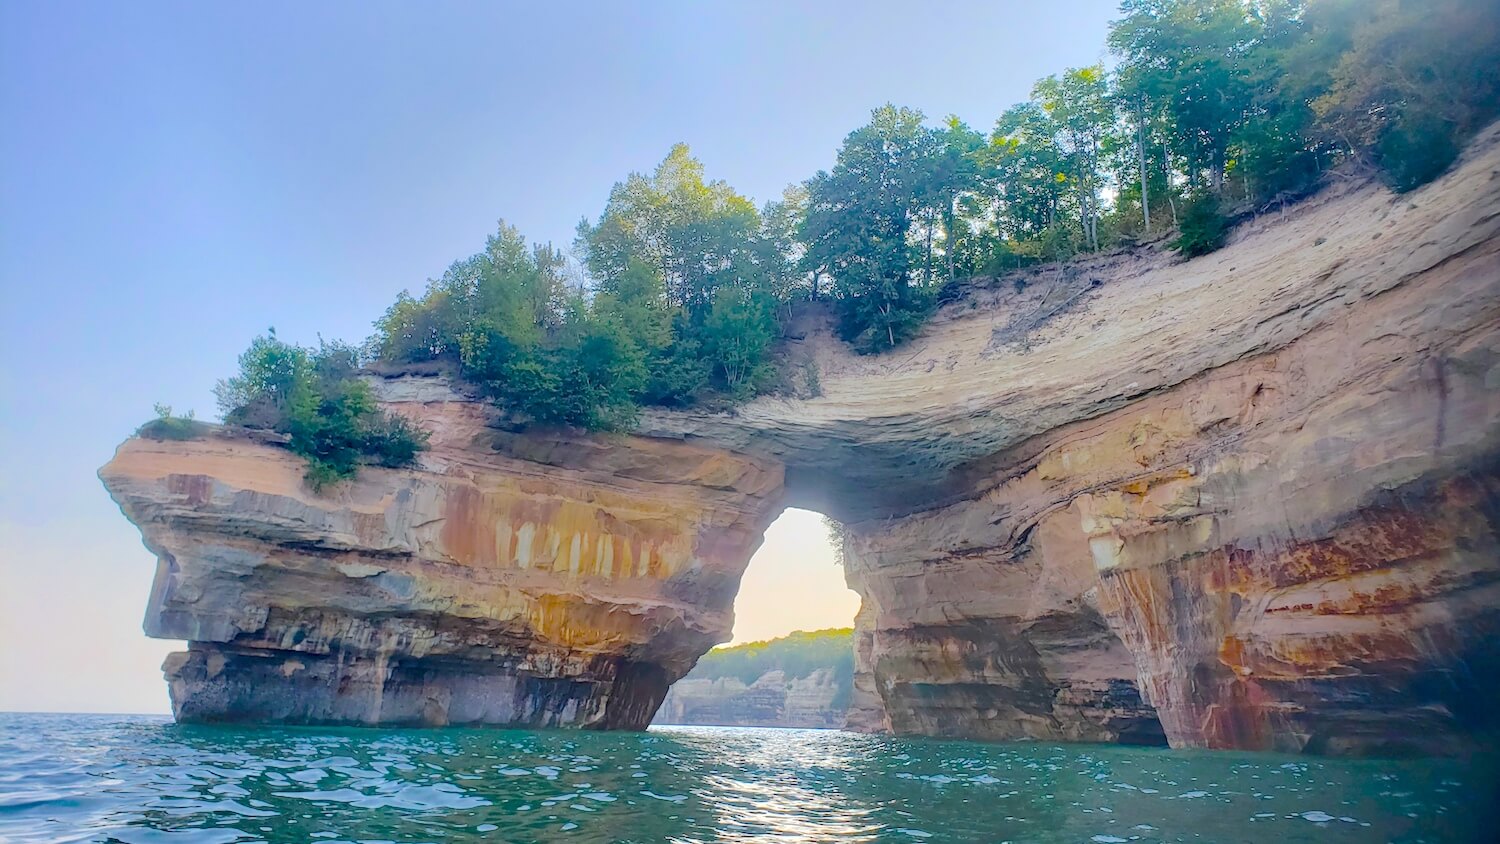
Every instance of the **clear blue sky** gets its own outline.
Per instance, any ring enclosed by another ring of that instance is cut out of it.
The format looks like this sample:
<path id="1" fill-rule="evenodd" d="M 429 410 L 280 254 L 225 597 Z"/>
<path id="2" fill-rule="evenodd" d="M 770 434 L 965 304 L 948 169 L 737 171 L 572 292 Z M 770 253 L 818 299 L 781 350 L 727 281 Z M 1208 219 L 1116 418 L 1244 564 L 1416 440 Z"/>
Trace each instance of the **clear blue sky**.
<path id="1" fill-rule="evenodd" d="M 634 170 L 648 170 L 678 141 L 687 141 L 709 172 L 762 202 L 831 163 L 839 141 L 885 101 L 922 108 L 934 120 L 952 112 L 984 130 L 1040 76 L 1099 60 L 1115 0 L 943 3 L 879 2 L 311 3 L 9 2 L 0 4 L 0 571 L 0 709 L 161 711 L 165 700 L 156 665 L 167 646 L 146 641 L 138 628 L 153 563 L 93 474 L 159 400 L 212 417 L 211 390 L 252 336 L 273 324 L 283 338 L 314 343 L 317 334 L 358 341 L 401 288 L 418 289 L 456 258 L 476 252 L 501 216 L 535 239 L 569 244 L 579 217 L 598 215 L 612 183 Z"/>

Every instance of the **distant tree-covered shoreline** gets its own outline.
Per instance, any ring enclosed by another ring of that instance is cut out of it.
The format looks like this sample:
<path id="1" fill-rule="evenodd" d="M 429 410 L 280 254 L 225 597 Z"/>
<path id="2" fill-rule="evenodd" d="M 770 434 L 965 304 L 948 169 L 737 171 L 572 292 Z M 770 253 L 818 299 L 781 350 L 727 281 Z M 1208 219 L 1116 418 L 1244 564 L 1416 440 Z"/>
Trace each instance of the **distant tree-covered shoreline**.
<path id="1" fill-rule="evenodd" d="M 733 677 L 748 685 L 770 671 L 781 670 L 787 679 L 802 679 L 819 670 L 829 670 L 837 683 L 847 683 L 853 679 L 853 628 L 830 628 L 816 631 L 798 631 L 773 639 L 715 648 L 707 652 L 687 676 L 691 678 L 712 680 Z"/>

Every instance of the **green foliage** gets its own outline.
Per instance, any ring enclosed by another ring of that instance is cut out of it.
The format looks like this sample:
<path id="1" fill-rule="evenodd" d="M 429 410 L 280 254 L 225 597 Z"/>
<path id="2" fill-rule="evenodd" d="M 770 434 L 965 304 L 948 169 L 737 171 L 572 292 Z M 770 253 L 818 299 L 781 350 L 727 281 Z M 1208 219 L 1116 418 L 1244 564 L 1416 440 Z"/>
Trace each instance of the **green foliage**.
<path id="1" fill-rule="evenodd" d="M 1440 175 L 1457 156 L 1465 140 L 1500 112 L 1500 4 L 1461 0 L 1327 0 L 1341 13 L 1333 23 L 1347 27 L 1347 48 L 1332 66 L 1332 86 L 1313 103 L 1322 131 L 1373 157 L 1396 190 L 1407 191 Z"/>
<path id="2" fill-rule="evenodd" d="M 311 360 L 307 350 L 299 346 L 280 342 L 271 328 L 266 335 L 255 337 L 246 351 L 239 356 L 239 373 L 219 381 L 213 389 L 220 412 L 226 423 L 262 428 L 275 428 L 290 417 L 292 404 L 300 391 L 307 389 L 312 380 Z"/>
<path id="3" fill-rule="evenodd" d="M 797 283 L 792 238 L 802 199 L 790 190 L 780 203 L 769 204 L 764 220 L 753 204 L 721 181 L 705 182 L 702 164 L 692 157 L 686 145 L 677 144 L 651 175 L 634 174 L 615 186 L 598 223 L 580 223 L 577 244 L 600 287 L 599 298 L 623 314 L 625 325 L 642 334 L 643 364 L 649 374 L 640 402 L 682 407 L 714 393 L 738 400 L 758 392 L 767 382 L 770 348 L 780 334 L 776 308 Z"/>
<path id="4" fill-rule="evenodd" d="M 158 417 L 141 425 L 135 432 L 136 436 L 149 439 L 185 441 L 201 438 L 207 431 L 207 425 L 196 420 L 194 412 L 189 410 L 184 416 L 176 416 L 170 406 L 158 403 L 153 406 Z"/>
<path id="5" fill-rule="evenodd" d="M 538 344 L 565 321 L 574 305 L 563 281 L 564 257 L 548 246 L 529 246 L 519 232 L 502 221 L 496 234 L 487 239 L 484 251 L 453 264 L 439 280 L 431 281 L 421 300 L 403 293 L 376 325 L 375 349 L 379 358 L 396 363 L 452 358 L 482 372 L 500 366 L 506 359 Z"/>
<path id="6" fill-rule="evenodd" d="M 647 352 L 663 342 L 664 316 L 651 310 L 652 291 L 631 281 L 591 301 L 565 285 L 565 258 L 550 246 L 529 246 L 517 230 L 502 223 L 481 252 L 455 264 L 418 299 L 404 294 L 376 325 L 377 333 L 372 343 L 380 358 L 397 364 L 440 359 L 456 365 L 460 375 L 510 411 L 535 423 L 610 429 L 628 426 L 636 414 L 636 398 L 646 381 Z"/>
<path id="7" fill-rule="evenodd" d="M 1017 241 L 1033 239 L 1055 225 L 1061 213 L 1061 206 L 1066 194 L 1066 178 L 1057 178 L 1065 172 L 1061 152 L 1054 146 L 1055 127 L 1050 117 L 1037 102 L 1029 102 L 1010 107 L 997 121 L 985 153 L 985 161 L 996 179 L 1004 211 L 997 222 L 1001 236 Z"/>
<path id="8" fill-rule="evenodd" d="M 836 628 L 809 632 L 798 631 L 777 639 L 712 649 L 701 658 L 688 677 L 713 680 L 733 676 L 748 685 L 768 671 L 781 670 L 788 679 L 802 679 L 821 669 L 831 669 L 838 683 L 852 683 L 853 669 L 853 628 Z"/>
<path id="9" fill-rule="evenodd" d="M 652 175 L 633 174 L 614 187 L 602 216 L 596 224 L 580 223 L 577 241 L 591 273 L 606 286 L 639 264 L 660 274 L 668 303 L 696 315 L 711 307 L 718 289 L 725 286 L 754 287 L 762 275 L 755 248 L 761 220 L 754 205 L 722 181 L 705 182 L 702 164 L 692 157 L 686 144 L 676 144 Z"/>
<path id="10" fill-rule="evenodd" d="M 1205 186 L 1217 192 L 1222 184 L 1233 135 L 1250 109 L 1251 94 L 1244 54 L 1257 42 L 1257 22 L 1249 4 L 1240 0 L 1123 0 L 1121 7 L 1124 17 L 1112 25 L 1109 39 L 1112 50 L 1121 57 L 1119 86 L 1126 95 L 1148 100 L 1169 128 L 1168 143 L 1192 190 Z"/>
<path id="11" fill-rule="evenodd" d="M 729 394 L 737 398 L 750 396 L 764 382 L 770 369 L 768 353 L 778 333 L 772 298 L 741 288 L 724 287 L 716 291 L 711 308 L 704 319 L 701 332 L 705 355 L 715 368 L 715 374 Z"/>
<path id="12" fill-rule="evenodd" d="M 844 139 L 831 166 L 760 209 L 722 181 L 711 181 L 685 144 L 675 145 L 651 173 L 633 173 L 614 186 L 599 218 L 580 222 L 575 245 L 586 277 L 569 284 L 575 268 L 553 247 L 530 244 L 504 222 L 480 252 L 454 264 L 418 297 L 403 293 L 378 322 L 369 349 L 383 363 L 441 362 L 508 411 L 517 422 L 605 430 L 629 428 L 644 406 L 726 405 L 768 391 L 794 376 L 773 364 L 784 326 L 802 300 L 833 300 L 841 336 L 861 353 L 883 353 L 911 339 L 959 276 L 1001 272 L 1176 231 L 1175 248 L 1192 257 L 1220 247 L 1232 216 L 1270 208 L 1314 191 L 1329 168 L 1354 158 L 1377 164 L 1395 190 L 1410 190 L 1443 172 L 1474 133 L 1500 111 L 1500 4 L 1470 0 L 1125 0 L 1108 36 L 1117 64 L 1072 68 L 1036 81 L 1028 101 L 1004 110 L 987 136 L 953 117 L 931 126 L 921 111 L 886 104 Z M 340 478 L 359 460 L 409 461 L 418 449 L 416 433 L 378 415 L 348 382 L 360 361 L 352 347 L 325 344 L 316 354 L 259 337 L 217 395 L 230 422 L 293 432 L 295 447 Z"/>
<path id="13" fill-rule="evenodd" d="M 1032 96 L 1048 119 L 1053 136 L 1050 140 L 1057 152 L 1059 170 L 1055 179 L 1068 188 L 1076 208 L 1082 240 L 1090 250 L 1097 251 L 1100 246 L 1098 226 L 1100 215 L 1101 155 L 1108 144 L 1114 116 L 1108 97 L 1107 78 L 1101 65 L 1067 70 L 1061 77 L 1048 77 L 1036 83 Z"/>
<path id="14" fill-rule="evenodd" d="M 1211 193 L 1205 192 L 1189 200 L 1184 209 L 1179 228 L 1180 232 L 1173 246 L 1180 252 L 1189 257 L 1200 256 L 1216 250 L 1223 244 L 1228 232 L 1228 221 L 1221 209 L 1219 198 Z"/>
<path id="15" fill-rule="evenodd" d="M 913 222 L 933 192 L 926 181 L 940 159 L 940 148 L 934 133 L 922 125 L 922 112 L 887 105 L 874 111 L 870 123 L 846 137 L 832 172 L 820 172 L 808 183 L 809 201 L 803 228 L 807 266 L 831 276 L 840 309 L 842 336 L 864 352 L 887 350 L 912 337 L 931 305 L 930 291 L 913 285 L 910 236 Z"/>
<path id="16" fill-rule="evenodd" d="M 807 398 L 820 398 L 823 394 L 819 368 L 815 360 L 808 360 L 803 363 L 801 370 L 802 376 L 802 387 Z"/>
<path id="17" fill-rule="evenodd" d="M 239 359 L 239 374 L 220 381 L 215 390 L 225 423 L 275 431 L 288 435 L 288 448 L 308 460 L 306 479 L 315 490 L 354 476 L 363 462 L 390 467 L 409 465 L 426 446 L 427 434 L 403 417 L 379 410 L 367 384 L 356 377 L 360 363 L 357 351 L 346 344 L 320 342 L 319 349 L 311 350 L 277 339 L 274 329 L 255 339 Z"/>
<path id="18" fill-rule="evenodd" d="M 840 566 L 846 565 L 848 561 L 847 557 L 848 553 L 850 535 L 844 524 L 830 517 L 824 516 L 823 522 L 828 534 L 828 539 L 833 551 L 835 563 Z"/>
<path id="19" fill-rule="evenodd" d="M 642 405 L 687 406 L 716 395 L 735 400 L 756 394 L 769 382 L 771 348 L 780 335 L 778 305 L 794 281 L 787 236 L 798 212 L 793 197 L 772 209 L 776 231 L 764 228 L 755 206 L 721 182 L 704 182 L 702 165 L 678 144 L 650 177 L 635 173 L 615 187 L 598 223 L 580 223 L 577 245 L 598 285 L 591 295 L 564 284 L 565 260 L 551 247 L 528 247 L 518 231 L 503 224 L 482 252 L 455 264 L 418 299 L 404 294 L 378 323 L 373 345 L 381 359 L 396 363 L 443 359 L 457 365 L 459 375 L 526 422 L 606 430 L 629 428 Z"/>
<path id="20" fill-rule="evenodd" d="M 1188 191 L 1211 190 L 1223 199 L 1276 200 L 1310 191 L 1326 168 L 1351 152 L 1377 163 L 1393 187 L 1405 191 L 1439 175 L 1455 158 L 1464 141 L 1500 111 L 1500 4 L 1453 0 L 1125 0 L 1122 19 L 1111 27 L 1110 46 L 1122 57 L 1117 88 L 1129 100 L 1150 103 L 1157 142 L 1186 179 Z"/>
<path id="21" fill-rule="evenodd" d="M 1410 191 L 1438 177 L 1456 160 L 1461 150 L 1456 133 L 1444 122 L 1417 115 L 1408 115 L 1394 122 L 1382 132 L 1373 150 L 1390 186 L 1398 192 Z"/>

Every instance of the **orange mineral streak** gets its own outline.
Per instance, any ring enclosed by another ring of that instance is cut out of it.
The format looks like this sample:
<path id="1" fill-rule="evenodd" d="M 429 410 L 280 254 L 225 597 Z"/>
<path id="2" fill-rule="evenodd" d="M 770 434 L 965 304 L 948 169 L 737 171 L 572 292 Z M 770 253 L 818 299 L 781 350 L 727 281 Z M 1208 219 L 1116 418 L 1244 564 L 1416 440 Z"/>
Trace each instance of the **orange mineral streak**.
<path id="1" fill-rule="evenodd" d="M 413 658 L 502 663 L 522 653 L 533 676 L 573 681 L 585 661 L 603 665 L 586 686 L 628 662 L 630 683 L 661 686 L 729 632 L 731 600 L 747 558 L 783 502 L 824 510 L 847 526 L 846 578 L 861 595 L 852 721 L 865 727 L 947 736 L 1101 741 L 1167 739 L 1171 744 L 1323 752 L 1456 751 L 1500 721 L 1479 703 L 1498 696 L 1496 650 L 1500 627 L 1500 255 L 1500 124 L 1496 124 L 1441 178 L 1407 197 L 1348 180 L 1284 212 L 1245 223 L 1221 251 L 1189 261 L 1143 246 L 995 279 L 969 279 L 898 354 L 858 356 L 836 338 L 819 308 L 800 309 L 787 360 L 819 372 L 820 396 L 765 395 L 730 411 L 644 411 L 637 436 L 588 436 L 516 426 L 439 374 L 389 373 L 371 381 L 381 403 L 432 431 L 431 448 L 411 470 L 364 469 L 358 480 L 318 496 L 302 485 L 302 462 L 284 450 L 220 432 L 190 443 L 127 442 L 100 477 L 161 559 L 147 622 L 156 635 L 219 646 L 380 654 L 381 667 Z M 192 674 L 214 664 L 199 657 L 173 675 L 189 697 L 211 702 L 222 689 Z"/>
<path id="2" fill-rule="evenodd" d="M 404 406 L 435 432 L 436 445 L 411 469 L 362 468 L 357 479 L 315 493 L 303 482 L 304 462 L 277 445 L 255 442 L 245 432 L 217 428 L 202 440 L 168 442 L 131 439 L 100 474 L 129 517 L 146 528 L 148 544 L 177 562 L 160 570 L 152 611 L 175 626 L 163 633 L 254 649 L 268 648 L 385 659 L 473 659 L 489 666 L 493 653 L 551 677 L 588 676 L 620 660 L 648 659 L 671 677 L 683 672 L 710 645 L 729 638 L 732 619 L 726 600 L 766 526 L 780 509 L 780 465 L 690 445 L 633 438 L 609 444 L 562 436 L 505 439 L 503 454 L 482 445 L 489 429 L 476 428 L 474 403 L 443 402 Z"/>
<path id="3" fill-rule="evenodd" d="M 482 490 L 466 484 L 448 487 L 443 507 L 442 548 L 453 561 L 462 565 L 487 568 L 511 568 L 553 571 L 573 576 L 615 579 L 643 577 L 663 580 L 691 562 L 684 534 L 703 517 L 697 510 L 652 505 L 649 501 L 629 500 L 616 496 L 595 497 L 589 504 L 557 496 L 540 496 L 498 486 Z"/>
<path id="4" fill-rule="evenodd" d="M 530 620 L 532 629 L 543 640 L 575 650 L 594 652 L 604 652 L 623 645 L 639 642 L 639 620 L 628 613 L 597 604 L 584 604 L 567 596 L 547 595 L 536 599 Z"/>
<path id="5" fill-rule="evenodd" d="M 1252 673 L 1246 662 L 1245 646 L 1242 640 L 1234 636 L 1225 636 L 1219 648 L 1219 660 L 1237 675 L 1247 675 Z"/>

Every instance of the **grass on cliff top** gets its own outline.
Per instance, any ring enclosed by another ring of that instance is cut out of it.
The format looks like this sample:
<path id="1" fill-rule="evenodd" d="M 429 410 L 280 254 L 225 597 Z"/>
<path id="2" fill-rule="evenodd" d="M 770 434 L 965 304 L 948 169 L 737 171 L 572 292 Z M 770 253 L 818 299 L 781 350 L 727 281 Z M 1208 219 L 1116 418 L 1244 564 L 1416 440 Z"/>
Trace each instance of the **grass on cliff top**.
<path id="1" fill-rule="evenodd" d="M 172 407 L 159 403 L 154 406 L 157 417 L 143 424 L 136 429 L 135 435 L 146 439 L 184 441 L 202 438 L 210 428 L 206 423 L 196 420 L 193 412 L 189 411 L 183 416 L 174 415 Z"/>

